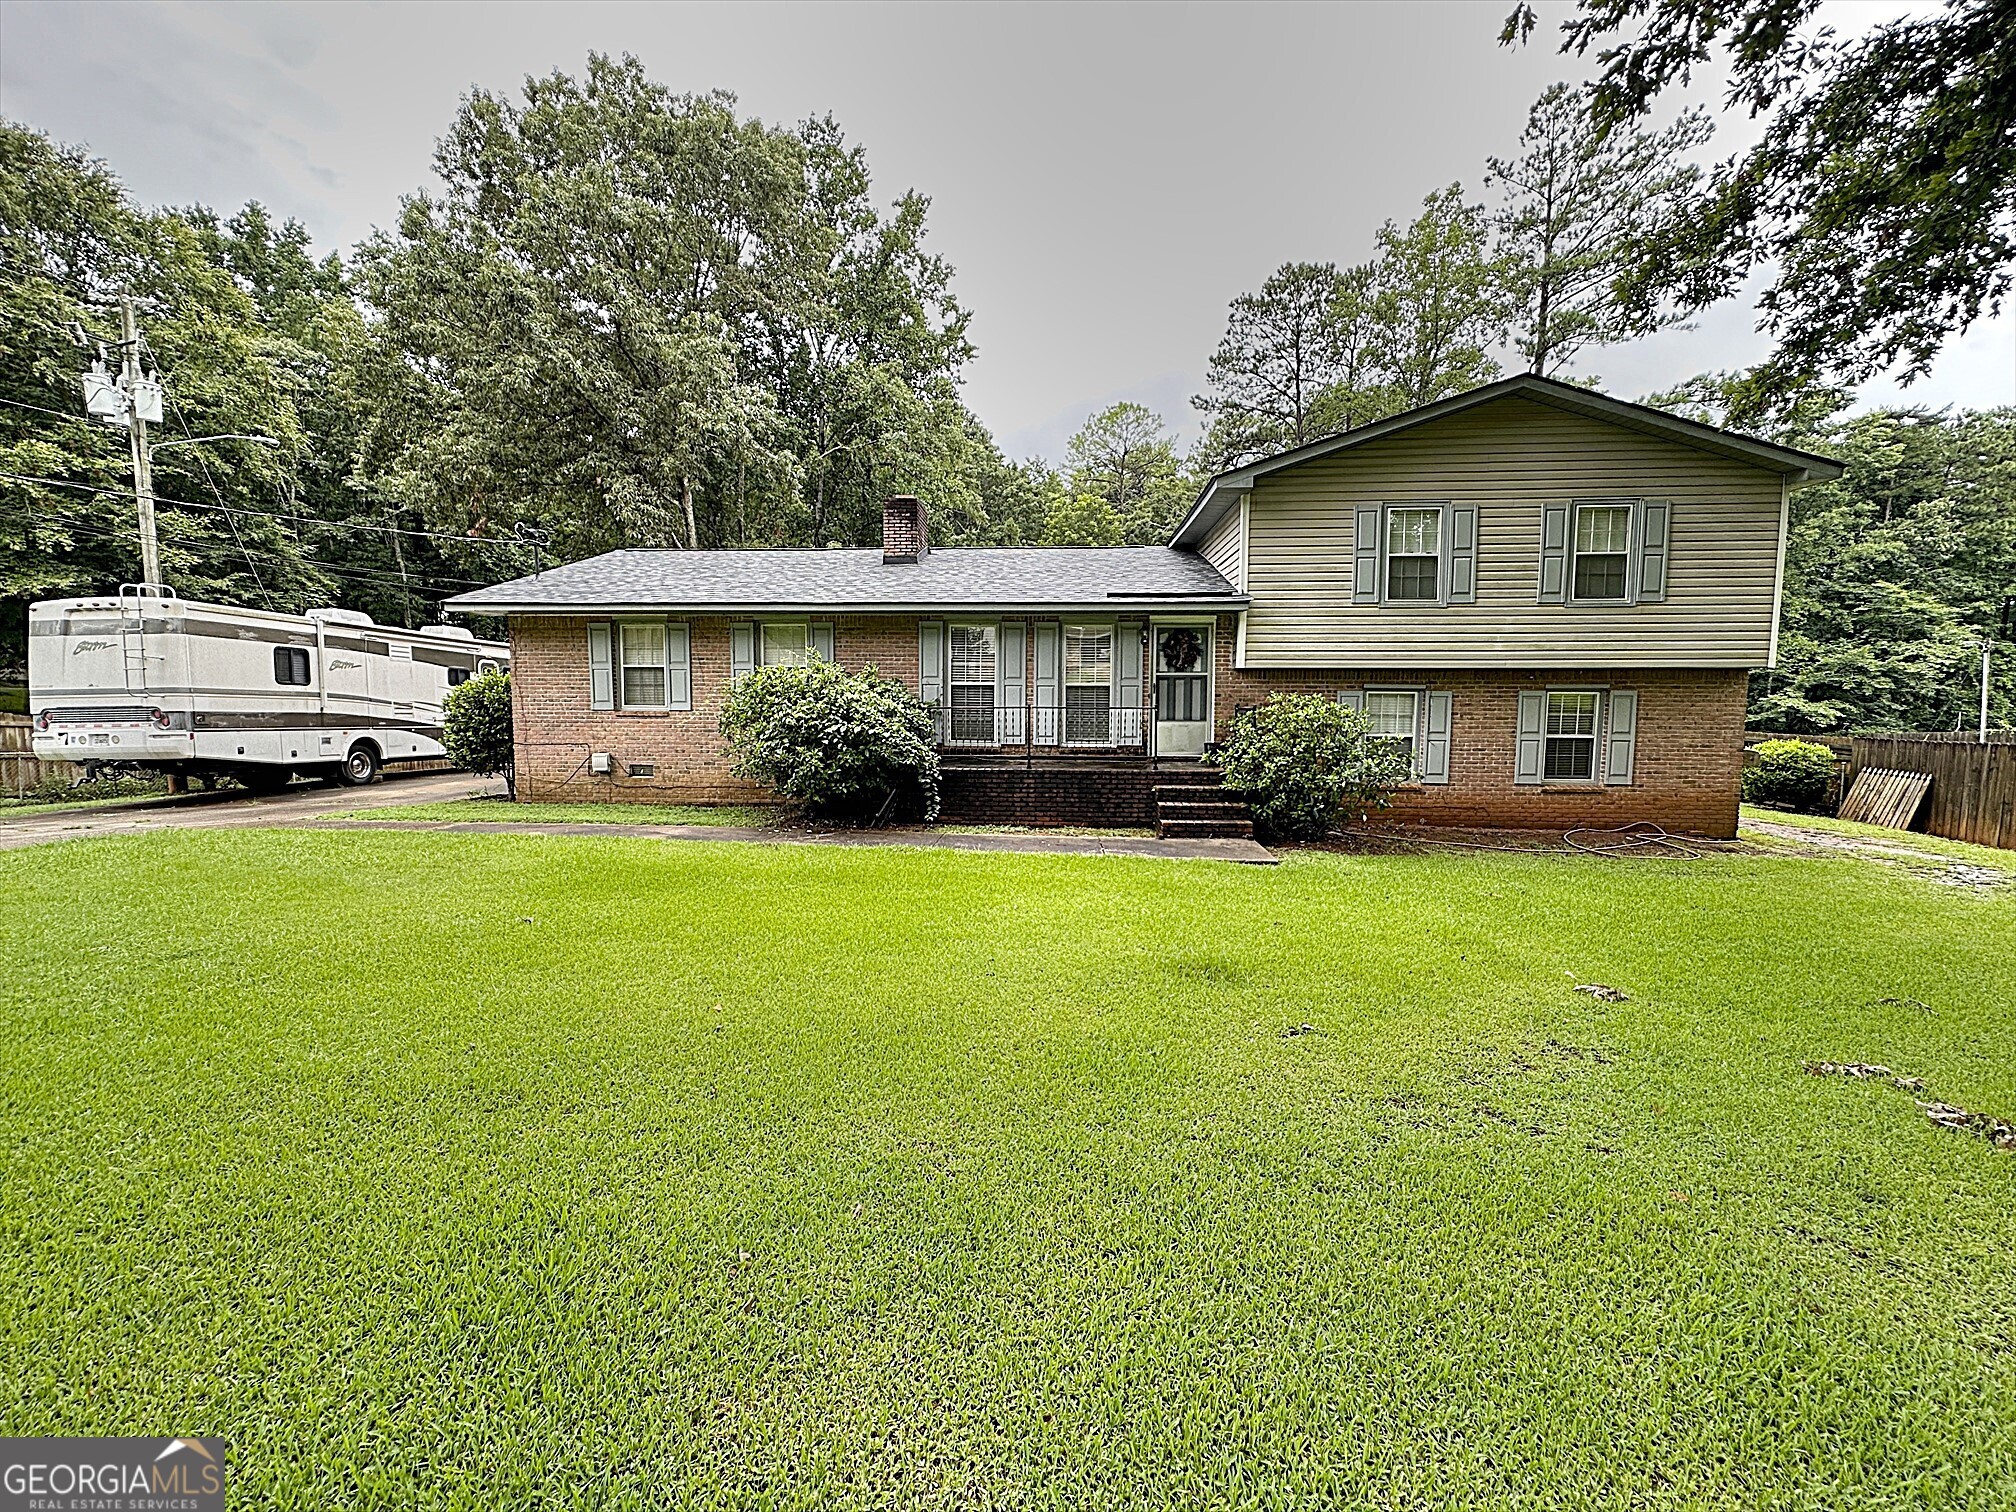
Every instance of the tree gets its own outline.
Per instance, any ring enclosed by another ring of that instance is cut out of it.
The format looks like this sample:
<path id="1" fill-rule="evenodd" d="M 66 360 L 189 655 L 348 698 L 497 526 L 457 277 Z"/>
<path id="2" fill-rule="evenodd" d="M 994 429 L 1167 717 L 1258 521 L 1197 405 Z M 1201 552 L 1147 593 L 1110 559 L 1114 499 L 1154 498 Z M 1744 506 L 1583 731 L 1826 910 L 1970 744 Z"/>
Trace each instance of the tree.
<path id="1" fill-rule="evenodd" d="M 1207 365 L 1207 394 L 1193 399 L 1195 407 L 1211 416 L 1222 434 L 1221 449 L 1255 454 L 1297 446 L 1314 438 L 1311 421 L 1322 394 L 1337 382 L 1343 359 L 1333 314 L 1341 277 L 1334 264 L 1288 263 L 1269 275 L 1257 293 L 1240 295 L 1231 302 L 1226 333 Z"/>
<path id="2" fill-rule="evenodd" d="M 1072 501 L 1061 513 L 1054 505 L 1045 518 L 1045 542 L 1051 544 L 1149 544 L 1167 541 L 1195 491 L 1162 418 L 1136 403 L 1122 401 L 1090 417 L 1067 445 L 1065 488 Z M 1066 519 L 1078 522 L 1087 533 L 1076 541 L 1057 540 Z"/>
<path id="3" fill-rule="evenodd" d="M 1759 271 L 1771 280 L 1759 300 L 1762 327 L 1777 343 L 1745 402 L 1746 420 L 1817 382 L 1855 383 L 1900 365 L 1905 381 L 1924 375 L 1947 338 L 2000 309 L 2016 271 L 2016 7 L 2003 0 L 1949 0 L 1935 12 L 1899 16 L 1846 43 L 1825 28 L 1809 31 L 1821 0 L 1582 0 L 1563 26 L 1563 52 L 1597 49 L 1601 70 L 1592 95 L 1593 121 L 1605 132 L 1646 115 L 1663 94 L 1717 57 L 1730 73 L 1726 104 L 1765 122 L 1757 145 L 1722 162 L 1685 208 L 1648 240 L 1627 283 L 1640 309 L 1667 299 L 1696 310 L 1730 297 Z M 1531 3 L 1521 0 L 1500 33 L 1508 45 L 1529 38 L 1537 22 Z"/>
<path id="4" fill-rule="evenodd" d="M 1489 249 L 1483 208 L 1465 203 L 1460 183 L 1426 196 L 1422 213 L 1403 231 L 1390 219 L 1378 231 L 1373 296 L 1387 413 L 1413 408 L 1485 383 L 1498 376 L 1499 366 L 1487 350 L 1505 336 L 1508 266 Z"/>
<path id="5" fill-rule="evenodd" d="M 1618 126 L 1605 133 L 1590 119 L 1588 87 L 1550 86 L 1532 108 L 1515 159 L 1487 158 L 1487 183 L 1500 189 L 1504 200 L 1492 219 L 1498 254 L 1507 262 L 1514 342 L 1533 373 L 1552 377 L 1588 347 L 1614 344 L 1641 337 L 1682 318 L 1670 305 L 1650 306 L 1625 301 L 1618 289 L 1641 258 L 1645 240 L 1662 232 L 1701 173 L 1682 156 L 1710 134 L 1705 116 L 1691 112 L 1664 133 Z"/>
<path id="6" fill-rule="evenodd" d="M 450 759 L 460 767 L 483 776 L 504 776 L 508 795 L 515 800 L 512 694 L 509 674 L 492 670 L 480 673 L 449 691 L 444 703 L 443 745 Z"/>
<path id="7" fill-rule="evenodd" d="M 871 200 L 865 158 L 824 118 L 790 130 L 739 117 L 731 95 L 676 95 L 650 79 L 635 60 L 596 56 L 579 79 L 560 73 L 527 81 L 520 100 L 478 91 L 467 100 L 436 153 L 444 194 L 409 199 L 398 229 L 361 253 L 362 285 L 377 318 L 370 373 L 376 412 L 362 444 L 367 480 L 426 509 L 440 529 L 499 531 L 521 520 L 542 522 L 568 556 L 623 545 L 707 546 L 872 540 L 885 494 L 953 482 L 961 528 L 981 534 L 1013 474 L 958 399 L 956 381 L 971 352 L 947 263 L 923 250 L 926 201 L 911 193 L 884 215 Z"/>

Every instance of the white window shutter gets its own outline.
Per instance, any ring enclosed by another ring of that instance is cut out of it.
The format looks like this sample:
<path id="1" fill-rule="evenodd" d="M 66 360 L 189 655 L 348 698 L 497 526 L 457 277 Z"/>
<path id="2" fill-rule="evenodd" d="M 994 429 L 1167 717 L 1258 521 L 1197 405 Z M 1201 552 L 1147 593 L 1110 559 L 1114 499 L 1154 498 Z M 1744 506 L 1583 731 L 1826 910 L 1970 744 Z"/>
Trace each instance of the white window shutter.
<path id="1" fill-rule="evenodd" d="M 1447 784 L 1450 778 L 1452 695 L 1447 692 L 1429 692 L 1425 698 L 1425 737 L 1421 745 L 1420 780 L 1427 784 Z"/>
<path id="2" fill-rule="evenodd" d="M 834 627 L 831 622 L 813 622 L 810 626 L 809 642 L 812 655 L 817 659 L 830 662 L 835 660 L 835 638 Z"/>
<path id="3" fill-rule="evenodd" d="M 1446 602 L 1453 605 L 1473 604 L 1476 600 L 1477 545 L 1478 511 L 1475 505 L 1455 504 L 1447 509 L 1447 528 L 1444 535 Z"/>
<path id="4" fill-rule="evenodd" d="M 1518 695 L 1514 784 L 1541 784 L 1544 773 L 1545 735 L 1547 695 L 1544 690 L 1522 690 Z"/>
<path id="5" fill-rule="evenodd" d="M 1137 745 L 1142 741 L 1143 683 L 1143 627 L 1139 621 L 1120 621 L 1115 625 L 1113 651 L 1113 700 L 1115 711 L 1111 719 L 1112 740 L 1115 745 Z"/>
<path id="6" fill-rule="evenodd" d="M 918 626 L 919 640 L 919 664 L 918 695 L 926 704 L 941 705 L 944 700 L 945 656 L 945 625 L 937 621 L 920 621 Z"/>
<path id="7" fill-rule="evenodd" d="M 1538 602 L 1545 604 L 1562 604 L 1566 602 L 1567 586 L 1570 510 L 1567 504 L 1544 504 L 1542 512 L 1542 538 L 1539 568 Z"/>
<path id="8" fill-rule="evenodd" d="M 591 710 L 611 710 L 615 707 L 612 645 L 612 627 L 610 623 L 597 621 L 588 623 L 587 635 L 591 690 Z"/>
<path id="9" fill-rule="evenodd" d="M 1337 696 L 1337 700 L 1340 705 L 1363 713 L 1365 701 L 1363 689 L 1340 691 Z"/>
<path id="10" fill-rule="evenodd" d="M 1637 691 L 1619 690 L 1609 693 L 1609 719 L 1603 775 L 1604 783 L 1611 785 L 1631 785 L 1633 778 L 1638 705 Z"/>
<path id="11" fill-rule="evenodd" d="M 1636 602 L 1641 603 L 1663 603 L 1666 597 L 1671 509 L 1670 501 L 1646 499 L 1640 506 L 1639 530 L 1634 533 L 1638 559 L 1634 576 Z"/>
<path id="12" fill-rule="evenodd" d="M 1382 511 L 1380 505 L 1358 506 L 1354 512 L 1354 560 L 1353 605 L 1376 605 L 1381 601 L 1380 566 L 1382 551 L 1381 531 Z"/>
<path id="13" fill-rule="evenodd" d="M 755 671 L 756 661 L 755 637 L 757 627 L 747 622 L 730 625 L 731 679 L 737 681 Z"/>
<path id="14" fill-rule="evenodd" d="M 692 698 L 689 628 L 685 623 L 668 624 L 666 639 L 667 707 L 676 710 L 691 710 Z"/>

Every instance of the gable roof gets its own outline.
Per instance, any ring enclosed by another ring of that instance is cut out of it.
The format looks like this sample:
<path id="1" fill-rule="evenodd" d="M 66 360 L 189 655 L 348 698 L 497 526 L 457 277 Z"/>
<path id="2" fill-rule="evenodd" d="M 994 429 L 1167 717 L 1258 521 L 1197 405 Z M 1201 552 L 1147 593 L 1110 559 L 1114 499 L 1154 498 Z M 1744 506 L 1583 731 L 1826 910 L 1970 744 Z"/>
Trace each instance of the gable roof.
<path id="1" fill-rule="evenodd" d="M 1126 611 L 1153 608 L 1240 608 L 1248 601 L 1195 553 L 1162 546 L 1137 547 L 980 547 L 932 549 L 917 563 L 886 564 L 881 549 L 618 550 L 452 598 L 442 607 L 467 614 L 611 612 L 673 610 L 727 612 L 838 610 L 934 612 L 991 609 Z"/>
<path id="2" fill-rule="evenodd" d="M 1170 543 L 1178 547 L 1198 547 L 1226 512 L 1265 474 L 1361 445 L 1501 399 L 1519 397 L 1582 416 L 1612 423 L 1783 475 L 1795 483 L 1838 478 L 1845 469 L 1838 461 L 1698 422 L 1653 407 L 1614 399 L 1595 391 L 1532 374 L 1520 374 L 1217 474 L 1209 480 Z"/>

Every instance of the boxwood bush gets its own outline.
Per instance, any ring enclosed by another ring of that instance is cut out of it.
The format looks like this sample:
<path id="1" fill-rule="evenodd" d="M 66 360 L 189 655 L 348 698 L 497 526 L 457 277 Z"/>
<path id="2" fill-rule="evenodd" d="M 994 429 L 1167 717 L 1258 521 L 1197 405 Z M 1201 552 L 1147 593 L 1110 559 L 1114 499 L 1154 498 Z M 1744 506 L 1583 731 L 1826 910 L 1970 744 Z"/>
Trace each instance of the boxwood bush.
<path id="1" fill-rule="evenodd" d="M 1244 794 L 1252 809 L 1257 829 L 1272 839 L 1322 840 L 1348 819 L 1386 805 L 1392 791 L 1410 779 L 1410 758 L 1394 742 L 1373 736 L 1367 715 L 1316 694 L 1275 694 L 1257 707 L 1235 713 L 1219 755 L 1226 785 Z"/>
<path id="2" fill-rule="evenodd" d="M 734 772 L 766 785 L 782 797 L 823 818 L 855 822 L 875 814 L 894 792 L 901 803 L 916 806 L 927 820 L 938 816 L 940 776 L 933 710 L 902 683 L 882 676 L 873 666 L 853 675 L 830 662 L 816 661 L 808 665 L 764 667 L 736 681 L 724 705 L 719 727 L 734 759 Z"/>
<path id="3" fill-rule="evenodd" d="M 1836 765 L 1835 753 L 1826 745 L 1794 739 L 1766 740 L 1750 748 L 1753 759 L 1743 768 L 1741 786 L 1743 801 L 1804 812 L 1819 812 L 1826 809 Z"/>

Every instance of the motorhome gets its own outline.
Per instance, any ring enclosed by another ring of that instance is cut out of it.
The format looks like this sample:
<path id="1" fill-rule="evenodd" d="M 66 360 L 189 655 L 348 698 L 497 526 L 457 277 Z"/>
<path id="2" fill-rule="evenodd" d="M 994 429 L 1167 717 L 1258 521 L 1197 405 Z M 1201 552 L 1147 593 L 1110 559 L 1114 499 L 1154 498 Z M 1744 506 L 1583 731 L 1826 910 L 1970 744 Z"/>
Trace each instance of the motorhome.
<path id="1" fill-rule="evenodd" d="M 373 781 L 386 764 L 442 756 L 443 703 L 449 689 L 488 669 L 508 670 L 508 647 L 478 640 L 465 627 L 440 625 L 411 629 L 379 625 L 361 612 L 324 607 L 296 615 L 181 599 L 167 588 L 127 586 L 116 595 L 37 602 L 29 610 L 29 670 L 33 752 L 38 759 L 124 765 L 184 776 L 228 775 L 256 789 L 277 789 L 297 774 L 355 786 Z"/>

